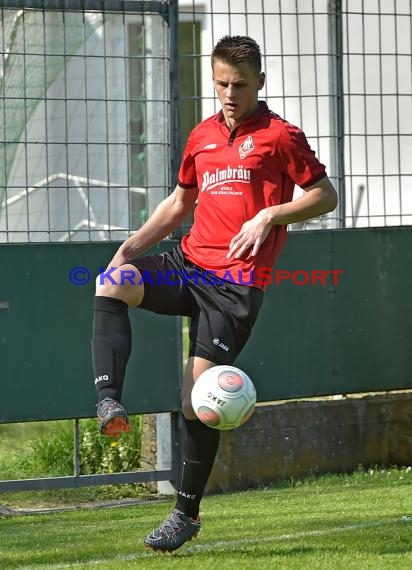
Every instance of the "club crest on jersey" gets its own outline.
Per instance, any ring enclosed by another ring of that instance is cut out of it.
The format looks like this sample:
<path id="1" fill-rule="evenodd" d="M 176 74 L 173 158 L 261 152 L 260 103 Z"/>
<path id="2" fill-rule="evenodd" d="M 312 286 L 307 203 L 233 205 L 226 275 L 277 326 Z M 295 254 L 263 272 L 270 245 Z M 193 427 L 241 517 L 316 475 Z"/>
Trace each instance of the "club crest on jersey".
<path id="1" fill-rule="evenodd" d="M 244 159 L 253 149 L 254 151 L 254 146 L 252 136 L 249 135 L 246 139 L 239 147 L 239 154 L 241 159 Z"/>

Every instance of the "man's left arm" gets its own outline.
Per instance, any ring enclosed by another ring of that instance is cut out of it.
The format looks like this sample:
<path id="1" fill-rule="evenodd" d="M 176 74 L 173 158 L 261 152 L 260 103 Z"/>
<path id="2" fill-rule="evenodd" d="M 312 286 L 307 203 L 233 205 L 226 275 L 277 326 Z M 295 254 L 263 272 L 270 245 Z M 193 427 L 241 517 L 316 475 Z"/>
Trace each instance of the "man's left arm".
<path id="1" fill-rule="evenodd" d="M 229 248 L 228 258 L 232 257 L 236 258 L 241 257 L 250 247 L 252 256 L 256 255 L 261 245 L 268 235 L 273 225 L 285 225 L 300 222 L 317 217 L 332 211 L 336 208 L 338 201 L 337 194 L 327 175 L 311 186 L 304 188 L 305 194 L 296 200 L 262 209 L 255 217 L 244 223 L 239 233 L 232 238 Z"/>
<path id="2" fill-rule="evenodd" d="M 314 218 L 332 211 L 336 208 L 338 201 L 337 194 L 327 175 L 319 181 L 308 187 L 304 188 L 305 194 L 299 198 L 293 201 L 268 208 L 266 212 L 270 220 L 272 225 L 292 224 Z"/>

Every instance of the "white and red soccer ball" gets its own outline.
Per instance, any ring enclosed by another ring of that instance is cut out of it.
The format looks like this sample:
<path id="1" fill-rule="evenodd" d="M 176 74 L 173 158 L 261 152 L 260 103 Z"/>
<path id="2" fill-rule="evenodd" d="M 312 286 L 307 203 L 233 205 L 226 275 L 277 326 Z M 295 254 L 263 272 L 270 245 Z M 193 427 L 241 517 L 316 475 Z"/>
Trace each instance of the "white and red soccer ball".
<path id="1" fill-rule="evenodd" d="M 256 403 L 256 391 L 253 383 L 247 374 L 238 368 L 227 365 L 220 365 L 209 368 L 200 375 L 193 387 L 191 397 L 193 408 L 198 418 L 208 426 L 221 430 L 230 430 L 238 427 L 246 422 L 254 411 Z"/>

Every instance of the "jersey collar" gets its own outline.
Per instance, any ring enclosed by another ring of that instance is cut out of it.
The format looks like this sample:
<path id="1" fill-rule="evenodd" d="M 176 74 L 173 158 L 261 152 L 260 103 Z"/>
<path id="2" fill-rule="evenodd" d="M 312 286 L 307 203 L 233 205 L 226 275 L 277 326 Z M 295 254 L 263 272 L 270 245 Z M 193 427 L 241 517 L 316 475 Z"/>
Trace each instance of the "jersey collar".
<path id="1" fill-rule="evenodd" d="M 240 126 L 241 127 L 247 127 L 249 124 L 254 123 L 263 115 L 268 111 L 268 107 L 265 101 L 258 101 L 258 106 L 256 110 L 234 130 L 238 130 Z M 227 127 L 222 109 L 215 116 L 216 121 L 223 125 Z"/>

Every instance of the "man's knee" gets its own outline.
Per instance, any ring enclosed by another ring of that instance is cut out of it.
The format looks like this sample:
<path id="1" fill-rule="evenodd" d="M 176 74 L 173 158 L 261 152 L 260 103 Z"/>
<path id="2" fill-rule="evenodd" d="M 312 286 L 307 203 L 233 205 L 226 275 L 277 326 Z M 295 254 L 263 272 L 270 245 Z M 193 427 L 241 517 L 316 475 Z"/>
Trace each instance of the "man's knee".
<path id="1" fill-rule="evenodd" d="M 110 267 L 101 270 L 96 279 L 96 295 L 112 297 L 123 300 L 130 306 L 136 306 L 140 304 L 143 298 L 144 290 L 141 274 L 137 268 L 128 264 L 118 268 Z"/>

